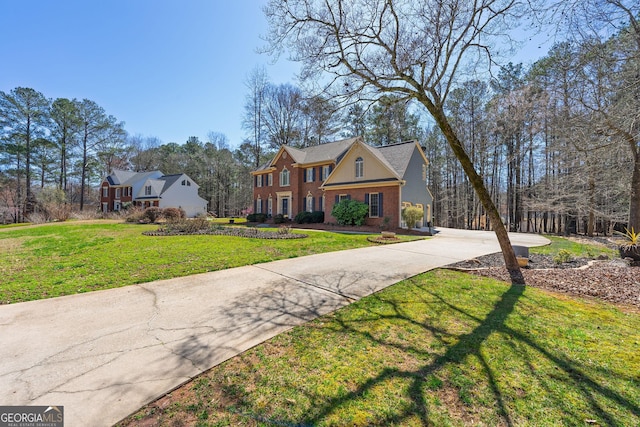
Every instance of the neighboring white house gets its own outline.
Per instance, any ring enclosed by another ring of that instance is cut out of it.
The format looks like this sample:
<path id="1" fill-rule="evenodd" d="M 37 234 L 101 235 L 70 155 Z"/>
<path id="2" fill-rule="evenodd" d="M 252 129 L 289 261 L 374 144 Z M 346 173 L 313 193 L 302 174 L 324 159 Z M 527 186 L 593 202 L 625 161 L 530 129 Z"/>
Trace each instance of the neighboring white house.
<path id="1" fill-rule="evenodd" d="M 145 207 L 156 206 L 162 208 L 173 207 L 183 209 L 188 217 L 194 217 L 200 214 L 207 214 L 207 202 L 197 194 L 199 186 L 185 174 L 165 175 L 159 171 L 143 172 L 139 173 L 119 170 L 113 170 L 102 182 L 100 190 L 101 208 L 103 212 L 119 211 L 125 203 L 130 203 L 136 206 Z"/>

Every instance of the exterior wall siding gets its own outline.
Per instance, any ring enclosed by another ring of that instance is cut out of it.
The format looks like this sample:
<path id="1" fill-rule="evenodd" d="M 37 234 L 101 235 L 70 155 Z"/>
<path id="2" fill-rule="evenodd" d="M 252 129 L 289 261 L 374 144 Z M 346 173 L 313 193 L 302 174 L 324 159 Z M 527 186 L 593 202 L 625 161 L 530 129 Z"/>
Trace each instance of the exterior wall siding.
<path id="1" fill-rule="evenodd" d="M 417 204 L 421 204 L 424 206 L 423 219 L 424 224 L 431 221 L 430 214 L 431 209 L 427 206 L 431 206 L 433 201 L 431 195 L 426 186 L 426 178 L 423 174 L 423 167 L 424 163 L 420 154 L 416 151 L 414 151 L 409 166 L 406 171 L 404 178 L 406 180 L 406 184 L 402 189 L 402 198 L 401 202 L 408 202 L 415 206 Z"/>

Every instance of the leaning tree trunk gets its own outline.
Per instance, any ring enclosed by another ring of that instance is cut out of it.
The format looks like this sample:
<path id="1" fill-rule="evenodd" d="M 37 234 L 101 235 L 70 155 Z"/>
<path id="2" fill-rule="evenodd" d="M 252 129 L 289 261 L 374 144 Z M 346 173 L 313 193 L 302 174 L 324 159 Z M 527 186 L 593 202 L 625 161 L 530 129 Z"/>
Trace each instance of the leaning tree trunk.
<path id="1" fill-rule="evenodd" d="M 506 229 L 498 211 L 491 198 L 489 193 L 486 188 L 482 179 L 476 172 L 473 164 L 447 119 L 443 109 L 437 107 L 427 99 L 419 99 L 430 111 L 444 135 L 466 174 L 473 187 L 477 194 L 480 201 L 485 209 L 493 227 L 502 251 L 506 266 L 513 284 L 525 284 L 525 280 L 518 263 Z"/>
<path id="2" fill-rule="evenodd" d="M 630 231 L 633 226 L 635 231 L 640 231 L 640 149 L 634 153 L 634 163 L 631 184 L 630 206 L 629 211 L 629 223 L 628 226 Z"/>

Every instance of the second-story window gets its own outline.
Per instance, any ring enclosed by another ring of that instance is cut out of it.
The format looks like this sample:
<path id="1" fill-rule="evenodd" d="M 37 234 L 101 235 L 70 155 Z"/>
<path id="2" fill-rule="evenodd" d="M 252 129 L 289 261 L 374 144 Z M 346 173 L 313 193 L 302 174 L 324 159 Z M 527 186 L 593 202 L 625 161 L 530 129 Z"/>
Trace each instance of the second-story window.
<path id="1" fill-rule="evenodd" d="M 290 174 L 289 172 L 286 168 L 282 170 L 280 174 L 280 186 L 289 186 L 290 184 Z"/>
<path id="2" fill-rule="evenodd" d="M 262 187 L 263 183 L 263 176 L 261 175 L 257 175 L 256 178 L 256 186 L 258 187 Z"/>
<path id="3" fill-rule="evenodd" d="M 145 186 L 145 196 L 147 196 L 151 195 L 151 186 L 149 185 L 147 186 Z"/>
<path id="4" fill-rule="evenodd" d="M 330 172 L 330 166 L 328 165 L 326 165 L 322 167 L 322 181 L 325 181 L 327 178 Z"/>
<path id="5" fill-rule="evenodd" d="M 355 161 L 355 177 L 358 178 L 362 178 L 364 175 L 364 161 L 362 157 L 358 157 Z"/>
<path id="6" fill-rule="evenodd" d="M 306 171 L 306 182 L 313 182 L 314 180 L 314 168 L 307 168 Z"/>
<path id="7" fill-rule="evenodd" d="M 271 173 L 270 172 L 267 176 L 267 186 L 272 186 L 273 184 L 273 174 Z"/>
<path id="8" fill-rule="evenodd" d="M 109 188 L 107 187 L 103 187 L 103 196 L 104 198 L 108 197 L 108 192 Z"/>

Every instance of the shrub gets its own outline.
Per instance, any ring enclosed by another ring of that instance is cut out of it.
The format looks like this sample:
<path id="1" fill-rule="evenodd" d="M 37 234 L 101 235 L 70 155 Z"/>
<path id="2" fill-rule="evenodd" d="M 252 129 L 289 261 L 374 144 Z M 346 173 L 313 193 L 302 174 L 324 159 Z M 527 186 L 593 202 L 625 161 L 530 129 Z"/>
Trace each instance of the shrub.
<path id="1" fill-rule="evenodd" d="M 158 207 L 149 207 L 144 210 L 142 217 L 142 219 L 152 223 L 154 223 L 161 218 L 162 218 L 162 209 Z"/>
<path id="2" fill-rule="evenodd" d="M 306 211 L 301 211 L 303 212 L 300 212 L 295 216 L 294 221 L 299 224 L 307 224 L 312 222 L 311 218 L 312 220 L 311 213 Z"/>
<path id="3" fill-rule="evenodd" d="M 369 209 L 368 205 L 362 202 L 354 200 L 342 200 L 333 207 L 331 214 L 337 220 L 340 225 L 355 225 L 360 226 L 364 224 Z"/>
<path id="4" fill-rule="evenodd" d="M 291 226 L 285 225 L 281 225 L 278 229 L 277 231 L 278 235 L 286 235 L 290 234 Z"/>
<path id="5" fill-rule="evenodd" d="M 44 222 L 53 221 L 65 221 L 69 219 L 71 214 L 71 206 L 66 201 L 66 195 L 63 190 L 55 188 L 43 188 L 37 195 L 36 207 L 38 212 L 44 217 Z M 35 222 L 36 217 L 32 214 L 33 218 L 30 222 Z"/>
<path id="6" fill-rule="evenodd" d="M 311 222 L 314 223 L 323 223 L 324 221 L 324 212 L 322 211 L 315 211 L 311 212 Z"/>
<path id="7" fill-rule="evenodd" d="M 267 217 L 266 214 L 260 213 L 252 213 L 247 215 L 247 222 L 263 223 L 265 222 Z"/>
<path id="8" fill-rule="evenodd" d="M 126 214 L 125 221 L 129 223 L 137 223 L 143 220 L 144 214 L 144 210 L 138 207 L 132 207 L 128 209 L 127 208 Z"/>
<path id="9" fill-rule="evenodd" d="M 171 223 L 166 226 L 161 230 L 170 233 L 182 233 L 193 234 L 201 232 L 207 232 L 211 230 L 211 225 L 206 218 L 195 218 L 193 219 L 182 219 Z"/>
<path id="10" fill-rule="evenodd" d="M 559 264 L 570 262 L 572 259 L 571 253 L 567 250 L 566 249 L 562 249 L 553 258 L 554 263 Z"/>
<path id="11" fill-rule="evenodd" d="M 166 220 L 170 222 L 174 222 L 179 221 L 185 218 L 186 218 L 186 213 L 183 209 L 168 207 L 170 208 L 165 208 L 162 213 L 162 214 Z"/>
<path id="12" fill-rule="evenodd" d="M 288 222 L 288 218 L 281 214 L 279 214 L 274 217 L 274 223 L 277 224 L 282 224 Z"/>
<path id="13" fill-rule="evenodd" d="M 402 209 L 402 218 L 406 223 L 408 228 L 411 229 L 415 228 L 416 223 L 423 217 L 423 211 L 421 208 L 414 206 L 410 206 Z"/>
<path id="14" fill-rule="evenodd" d="M 320 223 L 324 222 L 324 211 L 316 211 L 310 212 L 304 211 L 298 213 L 294 219 L 295 223 L 301 224 Z"/>

